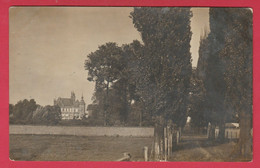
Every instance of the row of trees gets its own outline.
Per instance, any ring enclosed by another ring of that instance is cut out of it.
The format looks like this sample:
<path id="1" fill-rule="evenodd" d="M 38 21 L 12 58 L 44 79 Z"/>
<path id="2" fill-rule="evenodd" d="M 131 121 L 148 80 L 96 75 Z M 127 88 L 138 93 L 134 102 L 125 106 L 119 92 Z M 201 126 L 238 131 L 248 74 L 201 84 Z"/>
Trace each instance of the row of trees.
<path id="1" fill-rule="evenodd" d="M 89 54 L 88 58 L 85 62 L 85 68 L 88 72 L 88 81 L 95 81 L 95 93 L 93 97 L 95 106 L 103 113 L 99 117 L 103 117 L 104 125 L 108 125 L 111 115 L 119 114 L 121 122 L 125 123 L 129 122 L 129 115 L 138 111 L 140 124 L 141 125 L 143 121 L 147 121 L 155 127 L 154 154 L 156 160 L 160 160 L 164 159 L 165 153 L 164 128 L 172 122 L 177 127 L 183 127 L 186 122 L 190 83 L 190 78 L 192 73 L 190 47 L 191 32 L 190 27 L 190 19 L 192 15 L 190 8 L 134 8 L 134 10 L 130 15 L 133 21 L 134 26 L 140 33 L 142 38 L 142 42 L 134 41 L 130 44 L 127 44 L 120 47 L 113 43 L 109 43 L 99 46 L 98 50 Z"/>
<path id="2" fill-rule="evenodd" d="M 239 152 L 245 156 L 250 153 L 250 147 L 252 122 L 252 13 L 250 9 L 234 8 L 210 8 L 210 32 L 201 39 L 199 52 L 200 56 L 197 69 L 192 71 L 191 65 L 190 42 L 191 37 L 190 20 L 192 14 L 189 8 L 135 8 L 130 16 L 136 29 L 141 33 L 142 42 L 135 41 L 120 47 L 113 43 L 107 43 L 100 46 L 98 50 L 88 55 L 88 59 L 85 63 L 85 67 L 89 74 L 88 80 L 96 83 L 94 98 L 94 104 L 102 114 L 104 125 L 108 124 L 110 119 L 114 120 L 113 115 L 120 116 L 118 120 L 124 123 L 129 123 L 130 115 L 134 110 L 138 111 L 140 124 L 145 120 L 143 116 L 155 127 L 155 137 L 154 146 L 155 158 L 158 160 L 163 158 L 165 144 L 163 140 L 164 134 L 164 127 L 169 123 L 173 123 L 178 127 L 183 127 L 186 121 L 187 114 L 191 117 L 191 126 L 206 127 L 210 121 L 212 139 L 214 139 L 216 125 L 220 128 L 219 140 L 224 140 L 225 123 L 239 121 L 240 125 L 240 131 Z"/>
<path id="3" fill-rule="evenodd" d="M 57 106 L 52 106 L 48 105 L 43 107 L 37 104 L 36 103 L 34 99 L 29 100 L 25 99 L 23 100 L 18 102 L 15 105 L 11 104 L 9 106 L 9 120 L 10 124 L 39 124 L 50 125 L 54 125 L 58 124 L 61 119 L 61 115 L 60 108 Z"/>
<path id="4" fill-rule="evenodd" d="M 212 139 L 214 139 L 214 130 L 215 126 L 218 126 L 220 131 L 218 138 L 223 141 L 225 134 L 225 122 L 238 121 L 240 125 L 240 129 L 239 152 L 246 157 L 251 154 L 251 148 L 252 140 L 250 135 L 252 127 L 252 12 L 250 9 L 240 8 L 210 8 L 210 32 L 208 35 L 201 39 L 199 52 L 200 56 L 197 69 L 196 80 L 199 81 L 202 90 L 204 90 L 200 95 L 200 103 L 203 102 L 201 108 L 196 115 L 203 116 L 204 124 L 210 122 L 212 126 Z"/>

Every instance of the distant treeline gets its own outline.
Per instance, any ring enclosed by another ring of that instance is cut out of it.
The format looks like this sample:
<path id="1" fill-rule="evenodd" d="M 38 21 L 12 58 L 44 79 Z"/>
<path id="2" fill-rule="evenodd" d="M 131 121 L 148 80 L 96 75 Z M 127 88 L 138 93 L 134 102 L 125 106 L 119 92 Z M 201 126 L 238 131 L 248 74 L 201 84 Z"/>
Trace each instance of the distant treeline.
<path id="1" fill-rule="evenodd" d="M 36 125 L 59 125 L 70 126 L 74 125 L 89 126 L 103 126 L 103 121 L 98 117 L 99 113 L 97 110 L 100 110 L 91 104 L 89 107 L 93 111 L 93 115 L 88 118 L 84 116 L 82 120 L 73 119 L 71 120 L 61 120 L 61 111 L 59 106 L 50 106 L 52 105 L 42 106 L 38 105 L 34 99 L 29 100 L 25 99 L 21 100 L 14 105 L 9 103 L 9 124 Z M 137 107 L 133 107 L 132 112 L 128 117 L 128 124 L 122 124 L 117 113 L 113 113 L 109 115 L 110 119 L 108 126 L 139 126 L 140 123 L 139 120 L 140 115 Z M 148 116 L 143 121 L 143 126 L 152 126 L 152 122 L 150 122 Z"/>
<path id="2" fill-rule="evenodd" d="M 58 124 L 61 119 L 61 112 L 59 107 L 57 106 L 52 106 L 48 105 L 43 107 L 43 106 L 38 105 L 34 99 L 29 100 L 25 99 L 18 102 L 14 106 L 13 104 L 9 104 L 9 123 L 12 124 L 39 124 L 50 125 L 54 125 Z"/>

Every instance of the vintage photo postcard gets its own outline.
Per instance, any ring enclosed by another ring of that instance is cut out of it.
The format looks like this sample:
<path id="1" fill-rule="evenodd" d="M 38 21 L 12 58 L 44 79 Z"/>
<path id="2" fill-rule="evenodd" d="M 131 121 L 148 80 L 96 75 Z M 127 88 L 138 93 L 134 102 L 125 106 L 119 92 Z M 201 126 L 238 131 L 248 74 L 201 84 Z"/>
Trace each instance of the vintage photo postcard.
<path id="1" fill-rule="evenodd" d="M 208 7 L 61 7 L 34 6 L 28 7 L 17 6 L 9 8 L 9 156 L 11 161 L 117 161 L 142 162 L 251 162 L 253 157 L 253 128 L 252 123 L 253 111 L 252 87 L 253 49 L 253 12 L 252 8 Z"/>

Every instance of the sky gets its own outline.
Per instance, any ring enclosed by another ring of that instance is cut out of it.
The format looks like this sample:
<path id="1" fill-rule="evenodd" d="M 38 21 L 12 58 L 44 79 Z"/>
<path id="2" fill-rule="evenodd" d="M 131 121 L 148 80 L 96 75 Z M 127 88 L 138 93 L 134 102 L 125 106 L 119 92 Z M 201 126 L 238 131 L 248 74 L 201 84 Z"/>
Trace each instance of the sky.
<path id="1" fill-rule="evenodd" d="M 130 43 L 134 40 L 141 40 L 139 32 L 135 29 L 129 16 L 133 8 L 129 7 L 12 7 L 9 11 L 10 16 L 9 47 L 9 81 L 10 103 L 14 104 L 23 99 L 34 99 L 39 105 L 53 105 L 54 98 L 63 97 L 70 97 L 71 91 L 74 91 L 78 100 L 83 94 L 86 105 L 92 102 L 91 98 L 94 91 L 94 82 L 87 81 L 87 72 L 84 68 L 84 62 L 87 58 L 88 54 L 97 50 L 99 45 L 105 44 L 107 42 L 115 42 L 120 46 L 123 44 Z M 191 41 L 191 52 L 193 61 L 192 64 L 195 68 L 198 58 L 198 51 L 200 36 L 204 28 L 208 26 L 208 8 L 192 8 L 193 16 L 191 20 L 191 29 L 193 33 Z"/>

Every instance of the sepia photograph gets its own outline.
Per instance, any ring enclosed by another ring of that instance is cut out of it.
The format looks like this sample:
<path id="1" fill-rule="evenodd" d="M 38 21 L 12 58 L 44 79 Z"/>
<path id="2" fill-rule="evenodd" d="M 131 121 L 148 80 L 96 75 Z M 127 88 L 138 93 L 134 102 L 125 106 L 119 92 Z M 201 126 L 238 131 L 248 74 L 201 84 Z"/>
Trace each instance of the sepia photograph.
<path id="1" fill-rule="evenodd" d="M 39 6 L 23 7 L 9 7 L 9 158 L 13 161 L 111 161 L 142 162 L 251 162 L 253 158 L 253 13 L 252 8 L 210 7 L 91 7 Z"/>

